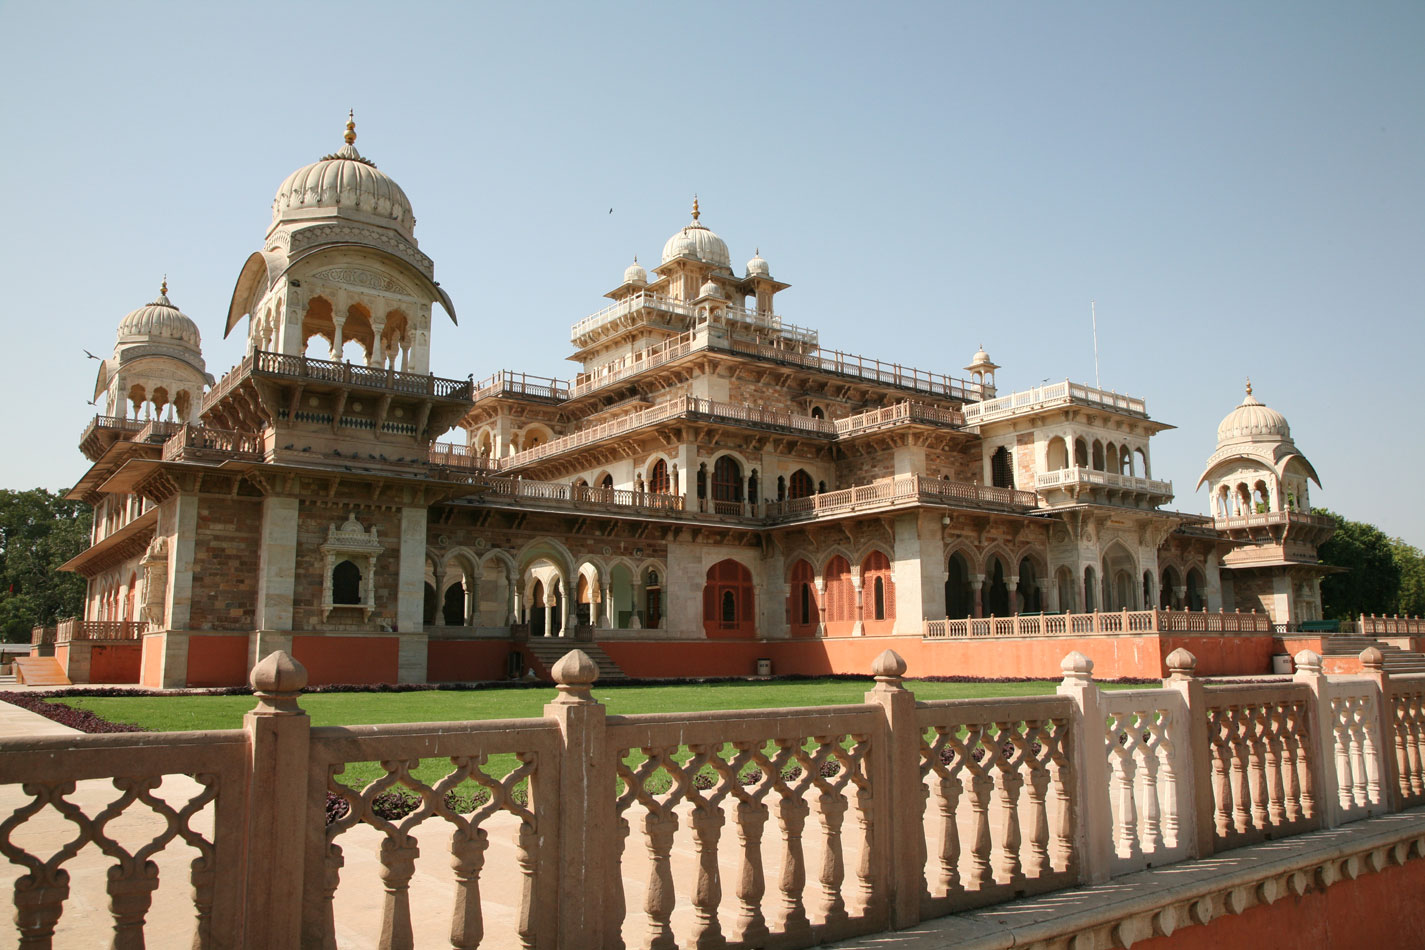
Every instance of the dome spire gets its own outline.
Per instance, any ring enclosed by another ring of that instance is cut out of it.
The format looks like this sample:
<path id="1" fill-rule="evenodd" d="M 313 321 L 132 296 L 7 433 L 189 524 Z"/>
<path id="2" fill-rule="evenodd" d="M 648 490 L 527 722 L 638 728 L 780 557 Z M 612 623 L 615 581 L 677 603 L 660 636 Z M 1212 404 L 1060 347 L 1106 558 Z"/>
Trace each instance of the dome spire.
<path id="1" fill-rule="evenodd" d="M 355 131 L 354 108 L 349 111 L 348 121 L 345 128 L 344 140 L 347 145 L 353 145 L 357 137 Z"/>
<path id="2" fill-rule="evenodd" d="M 1247 396 L 1251 396 L 1253 393 L 1253 389 L 1250 377 L 1246 377 L 1246 382 L 1245 391 Z"/>
<path id="3" fill-rule="evenodd" d="M 168 288 L 166 274 L 165 274 L 162 280 L 161 286 L 160 295 L 166 297 Z"/>
<path id="4" fill-rule="evenodd" d="M 698 222 L 700 215 L 699 202 L 697 194 L 695 193 L 693 204 L 692 216 L 694 223 Z"/>

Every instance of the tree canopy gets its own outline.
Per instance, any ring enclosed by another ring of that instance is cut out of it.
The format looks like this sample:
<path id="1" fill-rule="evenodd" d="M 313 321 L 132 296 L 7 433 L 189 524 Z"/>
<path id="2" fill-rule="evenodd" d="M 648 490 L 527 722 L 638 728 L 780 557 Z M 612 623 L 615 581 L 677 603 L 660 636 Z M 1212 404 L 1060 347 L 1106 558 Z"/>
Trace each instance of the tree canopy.
<path id="1" fill-rule="evenodd" d="M 1318 549 L 1322 563 L 1345 568 L 1345 572 L 1326 576 L 1322 581 L 1323 615 L 1329 618 L 1352 619 L 1367 614 L 1418 616 L 1425 612 L 1425 559 L 1420 550 L 1398 538 L 1391 538 L 1374 525 L 1353 521 L 1326 509 L 1316 509 L 1314 513 L 1334 518 L 1338 526 L 1335 534 Z"/>
<path id="2" fill-rule="evenodd" d="M 38 488 L 25 491 L 0 489 L 0 639 L 10 642 L 28 642 L 32 626 L 54 623 L 57 618 L 81 615 L 86 587 L 84 577 L 59 571 L 57 567 L 87 548 L 93 511 L 86 504 L 62 500 L 61 495 Z"/>

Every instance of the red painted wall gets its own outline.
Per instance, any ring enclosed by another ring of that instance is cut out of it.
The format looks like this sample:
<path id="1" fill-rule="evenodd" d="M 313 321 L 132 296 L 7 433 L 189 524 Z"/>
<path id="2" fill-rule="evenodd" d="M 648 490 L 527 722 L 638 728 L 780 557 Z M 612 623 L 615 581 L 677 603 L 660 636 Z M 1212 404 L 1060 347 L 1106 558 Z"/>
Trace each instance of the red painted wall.
<path id="1" fill-rule="evenodd" d="M 187 685 L 191 687 L 211 687 L 243 685 L 247 684 L 250 638 L 246 635 L 226 636 L 194 636 L 190 638 L 187 668 Z"/>
<path id="2" fill-rule="evenodd" d="M 338 683 L 396 683 L 398 671 L 399 642 L 397 637 L 361 637 L 322 635 L 293 637 L 292 656 L 308 670 L 309 685 L 322 685 Z"/>
<path id="3" fill-rule="evenodd" d="M 162 661 L 166 640 L 166 634 L 159 634 L 145 635 L 142 642 L 141 681 L 142 685 L 152 688 L 162 688 L 161 675 Z"/>
<path id="4" fill-rule="evenodd" d="M 68 676 L 68 669 L 69 649 L 68 645 L 58 644 L 55 646 L 54 657 L 62 670 L 63 669 Z"/>
<path id="5" fill-rule="evenodd" d="M 460 641 L 430 640 L 428 644 L 428 681 L 433 682 L 459 682 L 501 680 L 507 679 L 506 665 L 508 654 L 513 650 L 520 651 L 526 668 L 533 659 L 523 648 L 513 645 L 508 641 Z"/>
<path id="6" fill-rule="evenodd" d="M 1284 897 L 1271 904 L 1253 907 L 1241 914 L 1218 918 L 1202 926 L 1187 927 L 1168 936 L 1133 944 L 1135 950 L 1225 950 L 1238 947 L 1254 950 L 1305 950 L 1312 947 L 1333 950 L 1411 950 L 1425 946 L 1425 861 L 1413 860 L 1400 867 L 1389 867 L 1378 873 L 1366 873 L 1355 880 L 1343 879 L 1324 891 L 1313 891 L 1300 898 Z"/>
<path id="7" fill-rule="evenodd" d="M 91 648 L 90 673 L 89 682 L 96 684 L 133 684 L 139 681 L 143 649 L 139 642 L 112 644 L 94 644 Z"/>

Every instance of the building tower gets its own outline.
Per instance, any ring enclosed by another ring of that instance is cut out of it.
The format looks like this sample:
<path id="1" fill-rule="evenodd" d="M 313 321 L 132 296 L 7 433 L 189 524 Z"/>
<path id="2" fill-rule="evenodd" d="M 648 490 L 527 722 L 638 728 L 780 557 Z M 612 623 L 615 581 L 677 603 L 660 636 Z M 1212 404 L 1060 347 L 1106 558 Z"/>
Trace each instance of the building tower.
<path id="1" fill-rule="evenodd" d="M 101 363 L 93 395 L 94 400 L 105 399 L 105 414 L 115 417 L 184 423 L 196 423 L 205 387 L 213 384 L 202 356 L 199 330 L 193 320 L 177 309 L 167 296 L 167 282 L 165 277 L 157 299 L 129 313 L 120 321 L 112 357 Z"/>
<path id="2" fill-rule="evenodd" d="M 1318 564 L 1317 548 L 1335 530 L 1333 521 L 1310 513 L 1309 481 L 1320 483 L 1315 469 L 1295 445 L 1285 416 L 1256 399 L 1249 379 L 1244 401 L 1224 418 L 1218 427 L 1217 444 L 1197 484 L 1208 487 L 1214 527 L 1238 545 L 1222 559 L 1223 601 L 1242 610 L 1254 609 L 1265 612 L 1279 625 L 1321 619 L 1320 577 L 1331 569 Z"/>

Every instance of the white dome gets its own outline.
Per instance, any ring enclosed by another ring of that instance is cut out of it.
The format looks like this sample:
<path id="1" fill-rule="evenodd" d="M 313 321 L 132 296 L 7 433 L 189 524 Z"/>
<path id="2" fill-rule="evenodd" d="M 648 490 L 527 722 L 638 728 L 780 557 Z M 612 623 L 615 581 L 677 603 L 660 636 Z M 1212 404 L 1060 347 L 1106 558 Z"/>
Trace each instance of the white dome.
<path id="1" fill-rule="evenodd" d="M 754 252 L 754 257 L 747 264 L 747 275 L 750 277 L 756 276 L 761 277 L 770 277 L 770 271 L 768 262 L 760 256 L 760 249 Z"/>
<path id="2" fill-rule="evenodd" d="M 641 283 L 646 284 L 648 281 L 648 275 L 646 270 L 639 264 L 635 258 L 634 262 L 624 271 L 624 283 Z"/>
<path id="3" fill-rule="evenodd" d="M 689 257 L 710 264 L 730 269 L 730 255 L 726 244 L 718 235 L 699 223 L 700 213 L 698 203 L 695 198 L 693 212 L 693 221 L 667 240 L 663 249 L 661 264 L 680 257 Z"/>
<path id="4" fill-rule="evenodd" d="M 166 295 L 166 279 L 156 300 L 129 313 L 120 322 L 117 333 L 119 345 L 151 342 L 185 344 L 196 349 L 200 347 L 200 333 L 194 321 L 176 308 Z"/>
<path id="5" fill-rule="evenodd" d="M 1249 383 L 1244 401 L 1224 418 L 1218 428 L 1218 444 L 1238 440 L 1264 441 L 1287 440 L 1291 438 L 1288 422 L 1282 414 L 1264 405 L 1254 397 Z"/>
<path id="6" fill-rule="evenodd" d="M 354 121 L 348 121 L 346 135 L 346 144 L 336 152 L 291 173 L 278 188 L 273 204 L 273 222 L 319 216 L 300 214 L 308 210 L 337 209 L 360 212 L 372 218 L 388 222 L 407 237 L 412 237 L 415 220 L 410 202 L 403 191 L 392 178 L 377 169 L 374 163 L 362 157 L 355 147 Z"/>
<path id="7" fill-rule="evenodd" d="M 699 297 L 713 297 L 725 299 L 725 296 L 720 287 L 715 281 L 708 279 L 701 287 L 699 293 Z"/>

